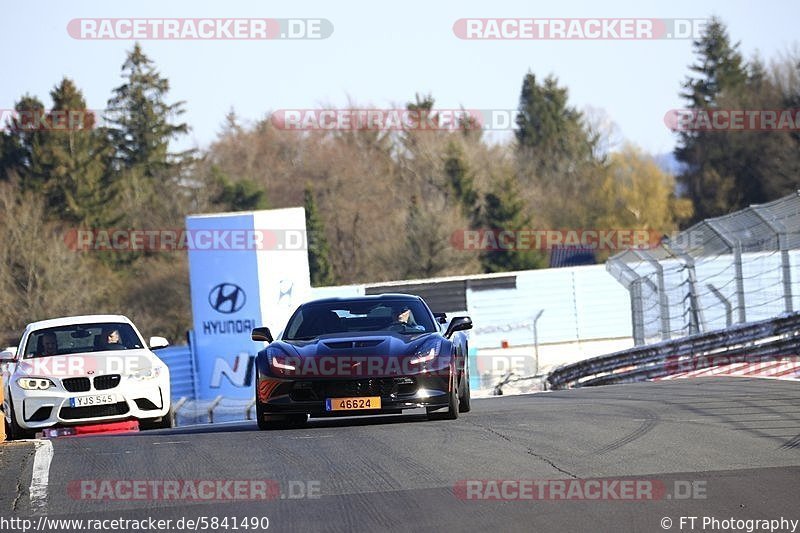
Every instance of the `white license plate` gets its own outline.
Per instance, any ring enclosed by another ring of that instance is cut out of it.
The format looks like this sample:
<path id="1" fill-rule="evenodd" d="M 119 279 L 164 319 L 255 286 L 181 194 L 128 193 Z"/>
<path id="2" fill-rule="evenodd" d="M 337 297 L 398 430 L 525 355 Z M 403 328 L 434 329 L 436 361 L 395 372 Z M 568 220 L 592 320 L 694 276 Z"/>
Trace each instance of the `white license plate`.
<path id="1" fill-rule="evenodd" d="M 104 395 L 100 395 L 76 397 L 70 398 L 70 407 L 83 407 L 108 404 L 113 404 L 117 402 L 116 396 L 112 394 L 108 394 Z"/>

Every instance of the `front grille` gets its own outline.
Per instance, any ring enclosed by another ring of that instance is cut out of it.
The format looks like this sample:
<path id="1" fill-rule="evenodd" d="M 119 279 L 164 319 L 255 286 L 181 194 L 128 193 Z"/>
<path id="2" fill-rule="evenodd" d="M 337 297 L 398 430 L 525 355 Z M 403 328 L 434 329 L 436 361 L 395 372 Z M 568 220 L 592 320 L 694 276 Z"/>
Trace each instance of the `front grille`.
<path id="1" fill-rule="evenodd" d="M 291 399 L 295 401 L 309 401 L 322 400 L 326 398 L 368 396 L 377 396 L 386 397 L 398 394 L 412 394 L 416 392 L 417 388 L 416 382 L 409 378 L 375 378 L 375 379 L 299 382 L 295 383 L 290 395 Z"/>
<path id="2" fill-rule="evenodd" d="M 90 382 L 89 378 L 83 377 L 77 378 L 67 378 L 62 380 L 62 383 L 66 390 L 70 392 L 85 392 L 90 390 Z"/>
<path id="3" fill-rule="evenodd" d="M 90 418 L 95 418 L 121 415 L 127 413 L 129 409 L 126 402 L 119 402 L 114 404 L 80 407 L 62 407 L 60 411 L 60 418 L 67 420 Z"/>
<path id="4" fill-rule="evenodd" d="M 105 390 L 113 388 L 117 386 L 120 382 L 121 378 L 119 374 L 114 374 L 110 375 L 99 376 L 94 378 L 94 386 L 96 390 Z"/>

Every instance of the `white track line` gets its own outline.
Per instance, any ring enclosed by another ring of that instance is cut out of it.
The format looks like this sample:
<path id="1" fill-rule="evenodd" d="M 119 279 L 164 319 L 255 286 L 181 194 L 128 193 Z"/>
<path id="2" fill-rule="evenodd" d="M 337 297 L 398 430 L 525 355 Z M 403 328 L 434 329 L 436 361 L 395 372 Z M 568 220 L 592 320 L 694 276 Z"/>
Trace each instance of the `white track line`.
<path id="1" fill-rule="evenodd" d="M 32 512 L 44 512 L 46 509 L 50 466 L 53 455 L 53 446 L 51 440 L 35 440 L 36 449 L 35 453 L 30 491 L 30 503 Z"/>

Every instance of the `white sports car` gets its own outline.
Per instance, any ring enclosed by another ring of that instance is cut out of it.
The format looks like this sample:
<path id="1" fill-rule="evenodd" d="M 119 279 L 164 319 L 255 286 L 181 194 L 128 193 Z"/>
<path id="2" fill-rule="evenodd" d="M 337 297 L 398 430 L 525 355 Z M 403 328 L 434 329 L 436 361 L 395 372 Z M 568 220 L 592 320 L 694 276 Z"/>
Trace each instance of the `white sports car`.
<path id="1" fill-rule="evenodd" d="M 170 427 L 170 380 L 168 368 L 151 350 L 168 346 L 164 337 L 151 337 L 148 346 L 130 319 L 120 315 L 88 315 L 45 320 L 29 324 L 22 335 L 17 350 L 0 352 L 0 367 L 2 371 L 4 394 L 3 410 L 8 439 L 32 438 L 36 432 L 48 428 L 136 419 L 142 429 Z"/>

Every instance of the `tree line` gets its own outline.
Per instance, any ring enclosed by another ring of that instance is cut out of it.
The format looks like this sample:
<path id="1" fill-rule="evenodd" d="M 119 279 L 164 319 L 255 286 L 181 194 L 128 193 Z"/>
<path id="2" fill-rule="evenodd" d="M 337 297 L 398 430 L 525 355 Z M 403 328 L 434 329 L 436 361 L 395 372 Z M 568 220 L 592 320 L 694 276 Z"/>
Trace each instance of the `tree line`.
<path id="1" fill-rule="evenodd" d="M 124 251 L 77 252 L 67 247 L 65 235 L 77 228 L 180 228 L 187 214 L 305 206 L 312 280 L 314 286 L 540 268 L 548 265 L 547 250 L 465 251 L 453 245 L 453 236 L 465 230 L 632 228 L 668 233 L 706 217 L 719 215 L 781 196 L 797 188 L 798 132 L 681 132 L 675 153 L 683 168 L 677 177 L 662 170 L 650 156 L 631 144 L 617 146 L 603 117 L 582 112 L 569 103 L 569 92 L 553 75 L 542 78 L 529 71 L 523 76 L 513 138 L 499 142 L 489 140 L 479 125 L 468 121 L 453 129 L 383 131 L 371 129 L 295 131 L 277 128 L 270 116 L 246 125 L 231 110 L 215 140 L 202 150 L 175 151 L 170 148 L 191 130 L 182 119 L 185 103 L 170 101 L 168 80 L 137 43 L 126 57 L 121 69 L 122 84 L 113 90 L 104 111 L 90 111 L 76 82 L 65 77 L 52 89 L 48 107 L 36 96 L 24 95 L 14 105 L 19 117 L 8 120 L 0 138 L 0 332 L 10 343 L 29 320 L 88 312 L 125 312 L 145 329 L 180 341 L 191 323 L 186 252 Z M 690 109 L 741 108 L 775 109 L 797 107 L 800 90 L 797 54 L 776 59 L 768 68 L 760 59 L 745 61 L 720 20 L 713 19 L 705 34 L 694 43 L 695 58 L 681 94 Z M 41 116 L 47 124 L 69 113 L 81 117 L 80 127 L 43 129 L 31 126 L 20 117 Z M 416 95 L 404 107 L 437 120 L 433 95 Z"/>

